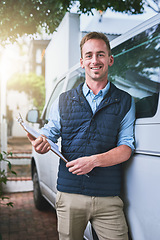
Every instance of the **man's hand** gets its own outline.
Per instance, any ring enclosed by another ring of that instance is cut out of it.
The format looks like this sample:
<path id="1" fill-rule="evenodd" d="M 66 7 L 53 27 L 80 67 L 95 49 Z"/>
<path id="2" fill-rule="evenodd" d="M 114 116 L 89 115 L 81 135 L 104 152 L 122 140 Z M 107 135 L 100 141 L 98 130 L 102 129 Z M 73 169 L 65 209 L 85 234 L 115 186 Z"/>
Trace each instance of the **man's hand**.
<path id="1" fill-rule="evenodd" d="M 74 174 L 81 175 L 86 174 L 96 167 L 107 167 L 119 164 L 128 160 L 130 157 L 132 153 L 132 151 L 130 147 L 126 145 L 121 145 L 119 146 L 114 148 L 106 152 L 99 154 L 94 155 L 87 157 L 82 157 L 72 161 L 69 162 L 65 165 L 69 168 L 69 172 L 71 172 Z"/>
<path id="2" fill-rule="evenodd" d="M 31 135 L 32 134 L 27 133 L 27 136 L 32 145 L 37 153 L 43 154 L 48 152 L 51 148 L 51 147 L 47 140 L 45 136 L 41 136 L 36 139 Z"/>
<path id="3" fill-rule="evenodd" d="M 82 157 L 75 160 L 71 161 L 66 164 L 66 168 L 67 167 L 69 168 L 69 172 L 72 172 L 73 174 L 82 175 L 89 173 L 94 167 L 92 163 L 92 156 L 88 157 Z"/>

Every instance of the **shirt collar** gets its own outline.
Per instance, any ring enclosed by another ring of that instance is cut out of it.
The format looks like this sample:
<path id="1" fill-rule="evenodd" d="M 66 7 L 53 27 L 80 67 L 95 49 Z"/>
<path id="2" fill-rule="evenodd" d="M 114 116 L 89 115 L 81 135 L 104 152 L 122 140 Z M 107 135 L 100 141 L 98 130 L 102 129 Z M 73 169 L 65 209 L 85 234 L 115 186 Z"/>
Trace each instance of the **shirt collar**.
<path id="1" fill-rule="evenodd" d="M 85 97 L 91 92 L 93 91 L 91 90 L 90 90 L 86 83 L 86 81 L 83 85 L 83 93 Z M 110 82 L 108 82 L 106 86 L 106 87 L 99 91 L 100 92 L 96 95 L 98 95 L 101 91 L 102 93 L 103 98 L 108 92 L 110 88 Z"/>

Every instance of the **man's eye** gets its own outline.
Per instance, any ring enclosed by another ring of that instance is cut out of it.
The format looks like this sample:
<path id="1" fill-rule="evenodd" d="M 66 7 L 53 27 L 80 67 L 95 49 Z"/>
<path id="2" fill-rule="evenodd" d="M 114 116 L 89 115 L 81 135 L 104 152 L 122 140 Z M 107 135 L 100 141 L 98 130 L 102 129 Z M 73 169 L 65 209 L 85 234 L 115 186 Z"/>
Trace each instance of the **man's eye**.
<path id="1" fill-rule="evenodd" d="M 100 54 L 102 53 L 98 54 L 99 57 L 103 57 L 104 55 L 105 54 Z"/>
<path id="2" fill-rule="evenodd" d="M 86 55 L 86 58 L 91 58 L 91 55 Z"/>

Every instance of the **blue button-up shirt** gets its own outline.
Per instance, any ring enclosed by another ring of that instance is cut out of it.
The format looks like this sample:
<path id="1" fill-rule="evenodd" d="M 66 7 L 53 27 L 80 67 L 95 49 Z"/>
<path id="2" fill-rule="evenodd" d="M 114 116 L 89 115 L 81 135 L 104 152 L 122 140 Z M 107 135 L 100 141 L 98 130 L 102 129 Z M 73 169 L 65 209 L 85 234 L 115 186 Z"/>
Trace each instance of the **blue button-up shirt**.
<path id="1" fill-rule="evenodd" d="M 132 97 L 132 101 L 131 108 L 130 109 L 121 122 L 120 127 L 120 129 L 118 137 L 118 141 L 117 146 L 124 145 L 125 145 L 129 146 L 132 150 L 133 152 L 134 148 L 134 134 L 133 127 L 135 120 L 135 106 L 133 98 Z M 61 132 L 59 108 L 59 98 L 57 98 L 53 104 L 50 111 L 49 120 L 47 124 L 41 129 L 40 133 L 44 135 L 48 138 L 54 142 L 57 142 L 58 138 L 61 136 Z M 93 114 L 96 110 L 96 109 L 110 88 L 110 82 L 108 82 L 108 83 L 104 89 L 100 90 L 98 94 L 96 96 L 91 89 L 89 89 L 86 83 L 84 83 L 83 88 L 83 93 L 87 100 L 93 112 Z"/>

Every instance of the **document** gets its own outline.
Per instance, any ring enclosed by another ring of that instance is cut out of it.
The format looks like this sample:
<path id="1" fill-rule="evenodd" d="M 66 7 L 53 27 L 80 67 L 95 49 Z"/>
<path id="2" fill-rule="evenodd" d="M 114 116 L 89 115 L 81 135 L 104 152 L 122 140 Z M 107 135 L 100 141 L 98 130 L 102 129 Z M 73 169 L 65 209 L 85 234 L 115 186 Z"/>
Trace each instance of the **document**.
<path id="1" fill-rule="evenodd" d="M 34 138 L 35 136 L 35 139 L 39 137 L 40 136 L 42 135 L 40 134 L 36 131 L 23 121 L 21 114 L 19 114 L 19 116 L 17 120 L 26 132 L 30 133 Z M 58 146 L 49 139 L 47 137 L 47 140 L 51 146 L 51 151 L 52 151 L 61 158 L 61 159 L 67 163 L 68 161 L 62 154 L 58 149 Z"/>

